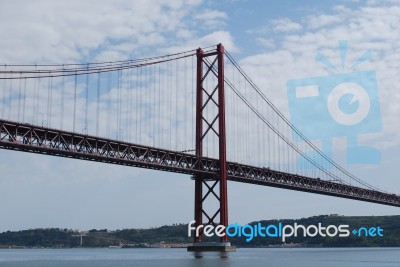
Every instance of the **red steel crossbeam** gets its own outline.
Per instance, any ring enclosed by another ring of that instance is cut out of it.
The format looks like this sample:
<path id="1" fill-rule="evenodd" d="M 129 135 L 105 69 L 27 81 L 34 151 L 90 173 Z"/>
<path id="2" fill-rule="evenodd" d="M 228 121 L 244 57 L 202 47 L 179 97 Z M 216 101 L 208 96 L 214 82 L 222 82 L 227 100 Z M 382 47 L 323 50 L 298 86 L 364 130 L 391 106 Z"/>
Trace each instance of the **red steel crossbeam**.
<path id="1" fill-rule="evenodd" d="M 204 53 L 200 47 L 197 51 L 197 69 L 196 128 L 196 155 L 199 159 L 203 157 L 203 142 L 206 136 L 214 133 L 218 137 L 219 165 L 219 173 L 215 176 L 195 175 L 195 216 L 196 226 L 203 225 L 203 214 L 208 220 L 207 225 L 210 224 L 216 225 L 217 224 L 228 226 L 227 185 L 227 168 L 226 145 L 225 114 L 224 79 L 224 47 L 219 43 L 216 52 Z M 214 197 L 219 203 L 219 208 L 211 217 L 207 212 L 203 204 L 208 197 Z M 217 108 L 217 113 L 211 120 L 207 120 L 203 114 L 208 105 L 215 105 Z M 204 82 L 208 75 L 215 75 L 217 79 L 217 85 L 210 90 L 204 86 Z M 203 238 L 203 234 L 200 230 L 200 235 L 195 237 L 195 242 L 202 242 Z M 227 236 L 221 237 L 221 242 L 227 242 Z M 219 194 L 215 193 L 217 182 L 219 185 Z M 219 224 L 214 221 L 217 217 L 219 213 Z M 213 58 L 211 61 L 204 59 Z M 204 67 L 207 68 L 204 74 Z M 217 73 L 215 70 L 217 64 Z"/>

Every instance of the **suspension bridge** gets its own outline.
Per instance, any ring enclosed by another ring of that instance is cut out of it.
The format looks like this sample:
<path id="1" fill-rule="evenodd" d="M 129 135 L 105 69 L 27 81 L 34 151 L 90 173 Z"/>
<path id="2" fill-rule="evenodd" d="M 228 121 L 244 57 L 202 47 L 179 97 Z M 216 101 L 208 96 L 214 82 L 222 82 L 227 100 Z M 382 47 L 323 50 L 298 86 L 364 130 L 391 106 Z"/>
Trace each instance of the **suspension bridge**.
<path id="1" fill-rule="evenodd" d="M 218 45 L 162 56 L 133 60 L 79 64 L 41 65 L 2 65 L 0 72 L 1 104 L 0 135 L 0 148 L 63 157 L 187 174 L 192 176 L 195 185 L 194 218 L 197 225 L 228 225 L 227 180 L 306 192 L 400 207 L 400 196 L 379 189 L 354 176 L 326 155 L 291 123 L 268 98 L 260 88 L 255 84 L 223 46 Z M 202 233 L 193 240 L 199 249 L 208 250 Z M 225 235 L 219 244 L 227 251 L 231 247 Z"/>

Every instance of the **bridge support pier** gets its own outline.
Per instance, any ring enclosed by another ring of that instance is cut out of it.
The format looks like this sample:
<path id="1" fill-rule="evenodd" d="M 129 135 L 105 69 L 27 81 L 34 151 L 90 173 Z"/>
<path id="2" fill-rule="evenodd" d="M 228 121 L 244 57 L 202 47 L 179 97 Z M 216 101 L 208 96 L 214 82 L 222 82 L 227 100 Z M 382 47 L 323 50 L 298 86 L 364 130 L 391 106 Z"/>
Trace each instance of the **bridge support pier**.
<path id="1" fill-rule="evenodd" d="M 193 252 L 208 252 L 206 251 L 213 252 L 232 252 L 236 251 L 236 247 L 232 246 L 230 242 L 201 242 L 197 243 L 194 243 L 193 246 L 189 246 L 186 251 Z"/>
<path id="2" fill-rule="evenodd" d="M 203 155 L 203 141 L 207 138 L 217 138 L 218 145 L 219 171 L 211 176 L 196 175 L 194 178 L 195 182 L 195 227 L 211 225 L 215 227 L 219 225 L 226 227 L 228 226 L 227 176 L 226 136 L 225 123 L 224 62 L 224 47 L 220 43 L 215 51 L 204 53 L 200 47 L 197 51 L 197 67 L 196 110 L 196 156 L 200 159 L 204 156 L 210 155 Z M 220 237 L 220 242 L 206 242 L 204 239 L 204 234 L 201 229 L 198 235 L 194 234 L 194 242 L 193 246 L 188 247 L 188 251 L 193 251 L 197 252 L 206 251 L 218 251 L 222 252 L 235 251 L 237 248 L 231 245 L 226 235 Z M 211 198 L 219 204 L 216 211 L 211 213 L 209 211 L 210 207 L 205 207 L 205 201 Z M 215 221 L 219 218 L 219 222 Z"/>

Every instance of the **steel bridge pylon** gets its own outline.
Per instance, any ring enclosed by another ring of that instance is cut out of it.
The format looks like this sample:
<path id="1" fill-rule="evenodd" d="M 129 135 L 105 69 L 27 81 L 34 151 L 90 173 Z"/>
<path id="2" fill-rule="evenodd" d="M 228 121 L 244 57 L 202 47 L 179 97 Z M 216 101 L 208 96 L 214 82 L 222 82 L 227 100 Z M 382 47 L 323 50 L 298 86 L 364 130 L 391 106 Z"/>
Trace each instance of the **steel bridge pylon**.
<path id="1" fill-rule="evenodd" d="M 197 57 L 196 112 L 196 156 L 199 158 L 203 157 L 204 140 L 212 135 L 218 139 L 218 149 L 219 169 L 215 176 L 198 174 L 194 176 L 195 184 L 195 199 L 194 216 L 196 229 L 202 226 L 213 225 L 215 228 L 217 225 L 228 226 L 227 175 L 226 139 L 225 116 L 224 70 L 224 47 L 220 43 L 215 51 L 205 53 L 201 48 L 197 48 Z M 220 238 L 220 242 L 204 242 L 204 234 L 201 229 L 198 235 L 194 234 L 194 243 L 192 247 L 188 247 L 188 251 L 234 251 L 235 247 L 231 246 L 226 235 Z M 205 201 L 210 198 L 214 198 L 219 204 L 218 210 L 210 212 L 205 204 Z M 214 83 L 205 82 L 211 78 Z M 207 220 L 203 222 L 203 217 Z M 208 113 L 208 117 L 204 114 Z"/>

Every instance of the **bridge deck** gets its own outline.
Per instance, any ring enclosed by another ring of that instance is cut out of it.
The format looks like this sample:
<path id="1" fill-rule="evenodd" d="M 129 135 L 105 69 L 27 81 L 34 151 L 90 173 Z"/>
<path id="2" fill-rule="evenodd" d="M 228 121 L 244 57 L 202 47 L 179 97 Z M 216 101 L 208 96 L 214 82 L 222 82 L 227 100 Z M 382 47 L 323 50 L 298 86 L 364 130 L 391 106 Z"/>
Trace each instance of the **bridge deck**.
<path id="1" fill-rule="evenodd" d="M 219 161 L 211 158 L 199 158 L 194 155 L 119 141 L 37 126 L 0 119 L 0 148 L 35 153 L 115 164 L 188 174 L 202 174 L 211 179 L 216 178 L 219 168 Z M 234 181 L 314 193 L 375 203 L 392 206 L 400 207 L 400 196 L 383 192 L 298 175 L 231 162 L 227 163 L 228 180 Z"/>

